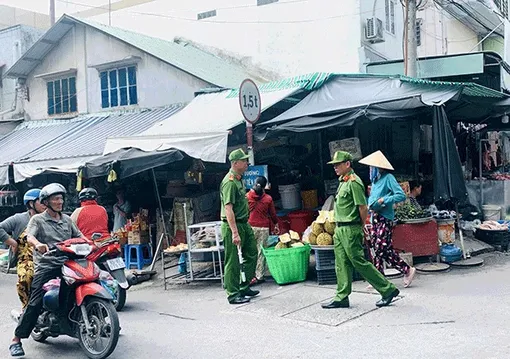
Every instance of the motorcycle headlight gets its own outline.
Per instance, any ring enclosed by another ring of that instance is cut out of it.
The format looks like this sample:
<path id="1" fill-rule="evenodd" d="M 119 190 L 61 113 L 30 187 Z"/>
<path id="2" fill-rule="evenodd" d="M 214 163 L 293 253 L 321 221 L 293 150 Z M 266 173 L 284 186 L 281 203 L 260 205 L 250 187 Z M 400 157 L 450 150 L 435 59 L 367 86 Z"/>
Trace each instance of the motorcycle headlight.
<path id="1" fill-rule="evenodd" d="M 91 253 L 92 249 L 92 246 L 88 244 L 74 244 L 76 245 L 72 245 L 71 247 L 75 254 L 82 256 L 86 256 Z"/>

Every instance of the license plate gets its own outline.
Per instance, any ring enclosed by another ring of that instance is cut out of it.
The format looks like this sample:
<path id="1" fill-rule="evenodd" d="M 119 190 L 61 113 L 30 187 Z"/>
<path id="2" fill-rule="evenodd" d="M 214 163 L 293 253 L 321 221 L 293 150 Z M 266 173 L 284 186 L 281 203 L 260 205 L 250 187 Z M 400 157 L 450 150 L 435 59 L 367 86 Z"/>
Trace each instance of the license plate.
<path id="1" fill-rule="evenodd" d="M 114 270 L 121 269 L 125 268 L 125 264 L 122 258 L 116 258 L 108 260 L 106 262 L 110 270 Z"/>

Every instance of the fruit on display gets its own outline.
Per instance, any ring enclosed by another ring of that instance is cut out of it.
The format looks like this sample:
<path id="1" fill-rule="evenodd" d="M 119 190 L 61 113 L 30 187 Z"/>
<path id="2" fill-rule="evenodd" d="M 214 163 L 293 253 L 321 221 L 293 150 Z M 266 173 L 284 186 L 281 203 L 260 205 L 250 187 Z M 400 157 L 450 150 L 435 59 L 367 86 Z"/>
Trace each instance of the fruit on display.
<path id="1" fill-rule="evenodd" d="M 279 250 L 288 248 L 287 244 L 286 243 L 278 242 L 275 247 L 275 250 Z"/>
<path id="2" fill-rule="evenodd" d="M 313 223 L 309 227 L 305 232 L 303 236 L 303 241 L 311 244 L 312 245 L 333 245 L 333 237 L 336 226 L 334 218 L 334 211 L 319 211 L 319 215 Z"/>
<path id="3" fill-rule="evenodd" d="M 317 235 L 313 234 L 315 233 L 310 233 L 308 237 L 308 242 L 312 245 L 316 245 L 317 243 Z"/>
<path id="4" fill-rule="evenodd" d="M 336 229 L 336 224 L 333 222 L 328 221 L 330 220 L 326 220 L 324 227 L 325 231 L 331 235 L 334 235 L 335 227 Z"/>
<path id="5" fill-rule="evenodd" d="M 305 245 L 301 242 L 297 241 L 295 243 L 294 241 L 291 245 L 292 248 L 304 246 Z"/>
<path id="6" fill-rule="evenodd" d="M 299 247 L 304 245 L 301 241 L 301 239 L 298 233 L 294 231 L 290 230 L 289 233 L 286 233 L 279 236 L 279 240 L 275 247 L 275 250 L 279 250 L 289 248 Z"/>
<path id="7" fill-rule="evenodd" d="M 291 238 L 289 233 L 286 233 L 279 236 L 279 242 L 286 244 L 291 242 Z"/>
<path id="8" fill-rule="evenodd" d="M 324 232 L 324 226 L 322 224 L 315 222 L 313 222 L 312 225 L 312 233 L 316 235 L 317 236 Z"/>
<path id="9" fill-rule="evenodd" d="M 317 237 L 317 245 L 322 246 L 328 245 L 332 245 L 333 243 L 333 237 L 328 233 L 322 233 L 318 236 Z"/>

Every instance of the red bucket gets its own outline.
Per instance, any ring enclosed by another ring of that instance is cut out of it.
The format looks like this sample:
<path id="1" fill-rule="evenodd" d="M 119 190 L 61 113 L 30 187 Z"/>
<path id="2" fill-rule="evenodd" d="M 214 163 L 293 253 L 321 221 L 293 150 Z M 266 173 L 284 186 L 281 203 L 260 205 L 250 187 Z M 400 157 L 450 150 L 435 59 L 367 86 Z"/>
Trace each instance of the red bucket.
<path id="1" fill-rule="evenodd" d="M 290 221 L 287 215 L 283 216 L 278 216 L 278 220 L 279 234 L 281 234 L 288 233 L 290 229 Z"/>
<path id="2" fill-rule="evenodd" d="M 290 229 L 300 234 L 301 235 L 308 227 L 313 221 L 314 217 L 314 211 L 296 211 L 288 214 L 290 222 Z"/>

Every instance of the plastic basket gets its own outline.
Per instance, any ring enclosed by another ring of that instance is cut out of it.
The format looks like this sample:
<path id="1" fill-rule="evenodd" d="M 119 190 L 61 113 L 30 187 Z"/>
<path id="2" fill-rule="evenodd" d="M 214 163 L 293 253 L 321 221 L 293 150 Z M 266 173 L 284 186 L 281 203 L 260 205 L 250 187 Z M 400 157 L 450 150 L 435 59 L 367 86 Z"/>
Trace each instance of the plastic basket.
<path id="1" fill-rule="evenodd" d="M 326 285 L 337 284 L 337 281 L 335 269 L 327 269 L 323 270 L 317 270 L 317 283 L 320 285 Z"/>
<path id="2" fill-rule="evenodd" d="M 335 258 L 334 249 L 332 248 L 320 249 L 316 247 L 314 249 L 316 264 L 316 270 L 325 270 L 334 269 L 335 267 Z"/>
<path id="3" fill-rule="evenodd" d="M 337 281 L 336 272 L 334 268 L 333 269 L 319 270 L 317 270 L 317 283 L 320 285 L 326 285 L 337 284 Z M 354 270 L 353 272 L 353 276 L 352 280 L 355 281 L 363 280 L 363 278 L 358 272 Z"/>
<path id="4" fill-rule="evenodd" d="M 262 248 L 270 273 L 278 285 L 305 281 L 307 275 L 311 249 L 310 245 L 307 244 L 299 247 L 275 250 L 275 247 L 266 248 Z"/>

